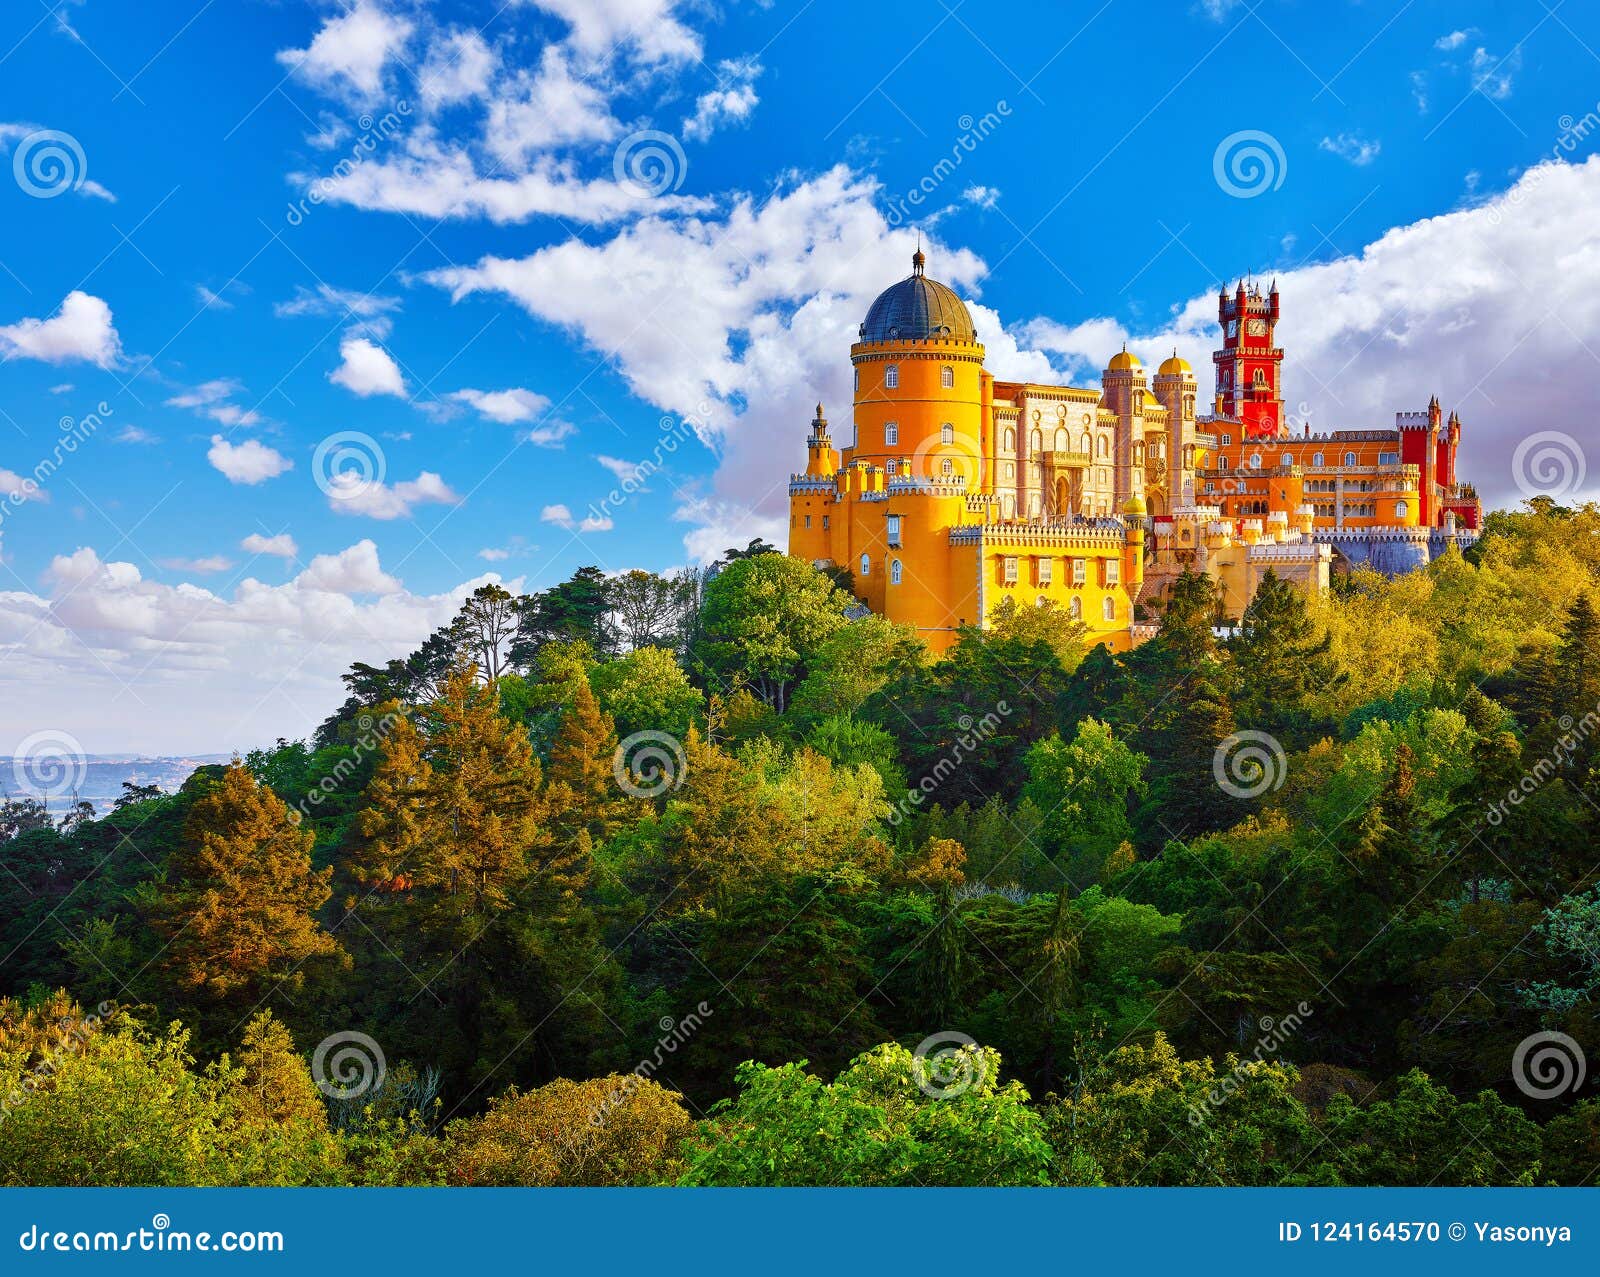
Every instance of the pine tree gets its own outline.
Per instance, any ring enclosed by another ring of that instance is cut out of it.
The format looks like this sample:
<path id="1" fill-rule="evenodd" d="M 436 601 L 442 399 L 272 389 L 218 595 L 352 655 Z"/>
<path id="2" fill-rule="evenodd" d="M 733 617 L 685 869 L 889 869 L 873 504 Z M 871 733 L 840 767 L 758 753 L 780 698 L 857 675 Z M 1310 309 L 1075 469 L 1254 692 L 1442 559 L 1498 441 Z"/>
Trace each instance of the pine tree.
<path id="1" fill-rule="evenodd" d="M 1304 748 L 1328 725 L 1317 720 L 1309 708 L 1312 695 L 1339 687 L 1349 676 L 1338 669 L 1330 653 L 1331 635 L 1320 635 L 1301 591 L 1268 568 L 1243 616 L 1239 633 L 1227 644 L 1239 675 L 1240 691 L 1236 719 L 1249 729 L 1268 732 L 1288 750 Z"/>
<path id="2" fill-rule="evenodd" d="M 284 803 L 236 759 L 210 791 L 194 803 L 185 826 L 183 840 L 169 857 L 165 880 L 160 884 L 151 919 L 154 929 L 169 941 L 162 964 L 179 988 L 207 1000 L 259 999 L 281 984 L 299 985 L 305 962 L 337 952 L 336 942 L 319 924 L 315 913 L 329 899 L 331 869 L 313 870 L 310 853 L 315 837 L 297 826 Z"/>
<path id="3" fill-rule="evenodd" d="M 614 770 L 617 740 L 612 718 L 600 709 L 586 678 L 577 682 L 573 699 L 564 713 L 548 759 L 546 796 L 552 827 L 558 842 L 575 842 L 581 831 L 592 840 L 603 840 L 619 825 L 626 811 L 626 797 L 619 786 Z"/>
<path id="4" fill-rule="evenodd" d="M 934 921 L 917 954 L 916 986 L 921 996 L 921 1008 L 927 1031 L 931 1033 L 956 1027 L 962 1006 L 962 989 L 968 967 L 963 928 L 957 916 L 957 903 L 950 883 L 941 883 L 933 899 Z"/>

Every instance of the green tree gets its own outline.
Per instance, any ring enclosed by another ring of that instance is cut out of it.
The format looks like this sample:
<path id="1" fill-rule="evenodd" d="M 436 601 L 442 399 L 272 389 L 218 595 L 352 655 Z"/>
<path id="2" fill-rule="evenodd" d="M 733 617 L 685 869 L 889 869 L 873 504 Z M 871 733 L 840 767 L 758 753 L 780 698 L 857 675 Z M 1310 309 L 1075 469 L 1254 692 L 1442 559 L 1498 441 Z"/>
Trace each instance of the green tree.
<path id="1" fill-rule="evenodd" d="M 166 877 L 151 907 L 151 925 L 169 942 L 162 963 L 178 990 L 208 1001 L 238 998 L 259 1000 L 281 985 L 297 986 L 303 982 L 302 966 L 313 958 L 333 956 L 338 946 L 317 920 L 316 912 L 331 895 L 331 869 L 313 870 L 310 855 L 313 837 L 299 828 L 282 801 L 235 760 L 214 789 L 194 803 L 185 826 L 184 839 L 168 860 Z"/>
<path id="2" fill-rule="evenodd" d="M 802 675 L 824 639 L 845 624 L 844 614 L 851 601 L 809 565 L 780 553 L 742 557 L 718 573 L 707 586 L 700 620 L 705 634 L 699 648 L 700 659 L 715 676 L 729 682 L 743 678 L 774 709 L 782 713 L 791 687 Z"/>

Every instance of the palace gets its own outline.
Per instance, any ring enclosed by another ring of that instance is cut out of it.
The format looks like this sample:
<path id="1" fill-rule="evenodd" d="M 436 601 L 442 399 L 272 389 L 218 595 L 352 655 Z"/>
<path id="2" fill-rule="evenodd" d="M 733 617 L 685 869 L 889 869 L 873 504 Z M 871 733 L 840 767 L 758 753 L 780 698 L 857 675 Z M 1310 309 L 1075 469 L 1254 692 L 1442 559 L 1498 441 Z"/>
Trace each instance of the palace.
<path id="1" fill-rule="evenodd" d="M 1431 400 L 1425 412 L 1398 412 L 1394 428 L 1294 433 L 1284 413 L 1281 348 L 1274 344 L 1281 298 L 1244 284 L 1217 299 L 1224 344 L 1213 356 L 1217 387 L 1210 414 L 1197 415 L 1198 385 L 1190 365 L 1174 352 L 1149 379 L 1140 360 L 1125 349 L 1111 358 L 1098 389 L 998 381 L 987 369 L 970 313 L 953 289 L 926 276 L 920 248 L 911 273 L 873 302 L 850 353 L 855 372 L 852 443 L 836 451 L 821 404 L 809 429 L 807 470 L 791 477 L 789 553 L 817 564 L 849 568 L 857 595 L 874 611 L 917 628 L 937 653 L 950 646 L 960 624 L 986 624 L 1005 598 L 1033 607 L 1054 600 L 1099 640 L 1121 651 L 1146 637 L 1171 581 L 1185 570 L 1204 572 L 1217 582 L 1229 615 L 1241 614 L 1268 568 L 1312 593 L 1327 589 L 1331 573 L 1365 562 L 1391 575 L 1424 565 L 1451 544 L 1466 546 L 1476 538 L 1482 511 L 1474 490 L 1455 479 L 1461 421 Z"/>

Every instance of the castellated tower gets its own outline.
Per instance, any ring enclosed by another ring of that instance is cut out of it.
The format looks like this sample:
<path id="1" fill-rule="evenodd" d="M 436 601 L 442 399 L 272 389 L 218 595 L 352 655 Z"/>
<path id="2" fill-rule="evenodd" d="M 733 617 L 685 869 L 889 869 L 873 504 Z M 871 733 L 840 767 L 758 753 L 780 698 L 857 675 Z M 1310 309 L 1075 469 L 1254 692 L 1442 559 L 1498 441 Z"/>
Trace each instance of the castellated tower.
<path id="1" fill-rule="evenodd" d="M 1233 297 L 1219 292 L 1219 321 L 1223 329 L 1224 347 L 1213 354 L 1216 376 L 1215 415 L 1241 421 L 1249 439 L 1272 439 L 1282 434 L 1285 421 L 1281 379 L 1283 352 L 1275 343 L 1275 331 L 1280 313 L 1280 296 L 1275 281 L 1264 299 L 1257 285 L 1248 288 L 1241 280 Z"/>
<path id="2" fill-rule="evenodd" d="M 1152 512 L 1159 516 L 1177 508 L 1195 505 L 1196 430 L 1197 383 L 1190 364 L 1174 352 L 1162 363 L 1154 380 L 1154 396 L 1167 410 L 1168 418 L 1162 466 L 1147 467 L 1147 485 L 1160 505 L 1152 505 Z"/>

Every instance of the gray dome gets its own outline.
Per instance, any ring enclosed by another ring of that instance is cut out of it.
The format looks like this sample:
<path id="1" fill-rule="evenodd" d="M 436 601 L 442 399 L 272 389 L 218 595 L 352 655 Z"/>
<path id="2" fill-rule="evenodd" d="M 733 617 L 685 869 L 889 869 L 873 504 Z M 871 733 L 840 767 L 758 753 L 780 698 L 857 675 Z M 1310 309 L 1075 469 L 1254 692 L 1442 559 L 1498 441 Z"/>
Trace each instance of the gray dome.
<path id="1" fill-rule="evenodd" d="M 920 249 L 913 256 L 913 274 L 885 290 L 873 303 L 859 331 L 859 340 L 867 343 L 940 338 L 976 342 L 975 328 L 966 306 L 955 292 L 945 284 L 925 277 L 923 268 L 925 259 Z"/>

